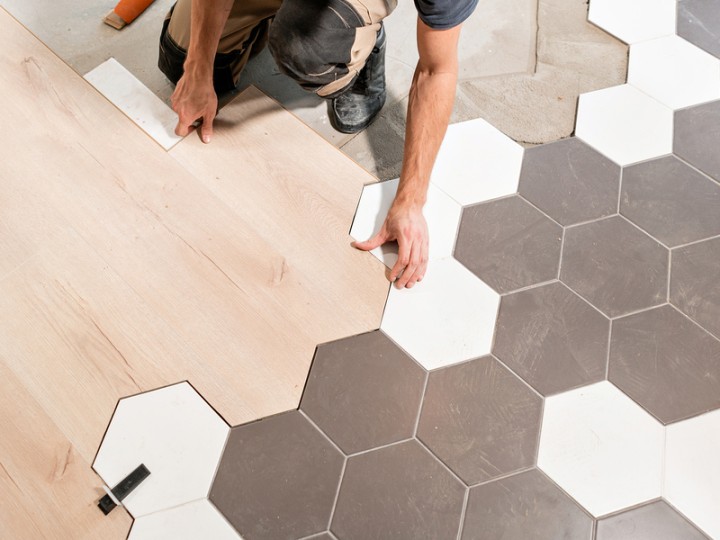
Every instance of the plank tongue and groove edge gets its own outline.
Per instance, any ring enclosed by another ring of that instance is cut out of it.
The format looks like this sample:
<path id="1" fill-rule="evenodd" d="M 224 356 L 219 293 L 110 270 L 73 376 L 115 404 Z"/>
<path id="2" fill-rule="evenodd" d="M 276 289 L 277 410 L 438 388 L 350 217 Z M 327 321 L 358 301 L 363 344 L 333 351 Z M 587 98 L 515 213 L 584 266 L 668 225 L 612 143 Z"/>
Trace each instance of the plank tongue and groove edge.
<path id="1" fill-rule="evenodd" d="M 118 398 L 187 379 L 232 426 L 297 406 L 316 344 L 378 328 L 388 288 L 382 265 L 371 255 L 351 249 L 348 232 L 363 184 L 374 179 L 258 90 L 248 90 L 221 113 L 213 143 L 204 146 L 192 135 L 167 153 L 0 8 L 0 27 L 7 39 L 0 53 L 0 85 L 4 98 L 0 107 L 8 129 L 0 137 L 0 328 L 0 396 L 3 436 L 0 445 L 0 501 L 1 538 L 123 538 L 129 521 L 122 511 L 105 519 L 93 504 L 103 493 L 89 468 Z"/>

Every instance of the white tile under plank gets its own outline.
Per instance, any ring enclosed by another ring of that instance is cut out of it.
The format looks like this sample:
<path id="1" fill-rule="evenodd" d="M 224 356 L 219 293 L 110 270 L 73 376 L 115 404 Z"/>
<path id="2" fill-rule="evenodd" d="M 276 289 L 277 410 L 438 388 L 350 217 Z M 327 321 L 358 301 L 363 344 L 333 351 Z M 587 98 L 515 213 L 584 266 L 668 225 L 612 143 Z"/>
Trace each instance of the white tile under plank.
<path id="1" fill-rule="evenodd" d="M 538 466 L 591 513 L 597 517 L 659 497 L 662 489 L 663 456 L 665 432 L 662 425 L 612 384 L 605 381 L 546 398 L 538 459 Z"/>
<path id="2" fill-rule="evenodd" d="M 421 284 L 411 289 L 391 289 L 381 324 L 382 330 L 427 369 L 434 369 L 481 356 L 490 352 L 499 302 L 499 295 L 453 258 L 430 261 L 427 273 Z"/>
<path id="3" fill-rule="evenodd" d="M 242 540 L 240 536 L 208 499 L 201 499 L 186 504 L 138 518 L 134 522 L 128 540 Z"/>
<path id="4" fill-rule="evenodd" d="M 450 125 L 448 129 L 438 154 L 431 177 L 432 182 L 463 206 L 493 199 L 512 194 L 517 192 L 524 150 L 521 146 L 483 119 L 477 119 Z"/>
<path id="5" fill-rule="evenodd" d="M 630 47 L 628 83 L 673 109 L 683 108 L 720 98 L 720 60 L 681 38 L 674 35 L 640 43 Z"/>
<path id="6" fill-rule="evenodd" d="M 666 457 L 666 468 L 663 496 L 681 512 L 712 538 L 720 538 L 720 409 L 710 413 L 674 424 L 667 427 Z"/>
<path id="7" fill-rule="evenodd" d="M 462 208 L 459 204 L 438 188 L 431 184 L 428 189 L 427 200 L 423 213 L 427 222 L 429 234 L 429 256 L 431 260 L 452 256 Z M 370 239 L 380 230 L 397 191 L 399 179 L 389 181 L 366 185 L 363 190 L 350 235 L 359 242 Z M 389 268 L 393 267 L 398 257 L 397 243 L 391 242 L 370 251 Z"/>
<path id="8" fill-rule="evenodd" d="M 84 78 L 164 148 L 168 150 L 181 140 L 174 132 L 177 121 L 176 113 L 118 62 L 114 58 L 110 58 L 86 74 Z"/>
<path id="9" fill-rule="evenodd" d="M 150 475 L 122 503 L 135 518 L 207 497 L 230 428 L 188 383 L 180 383 L 120 400 L 94 462 L 93 467 L 107 485 L 112 488 L 142 463 L 149 469 Z"/>
<path id="10" fill-rule="evenodd" d="M 626 43 L 631 44 L 655 38 L 674 34 L 676 23 L 676 0 L 590 0 L 588 20 Z"/>
<path id="11" fill-rule="evenodd" d="M 673 132 L 673 111 L 669 108 L 629 84 L 626 84 L 580 95 L 579 100 L 575 135 L 618 164 L 622 166 L 669 154 L 672 150 Z"/>

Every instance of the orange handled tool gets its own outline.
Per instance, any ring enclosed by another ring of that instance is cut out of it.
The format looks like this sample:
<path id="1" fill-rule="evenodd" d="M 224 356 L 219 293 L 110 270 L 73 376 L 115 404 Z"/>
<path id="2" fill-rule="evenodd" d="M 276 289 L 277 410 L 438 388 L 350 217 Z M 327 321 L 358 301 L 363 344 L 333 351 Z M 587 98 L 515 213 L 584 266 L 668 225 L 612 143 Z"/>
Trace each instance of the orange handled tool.
<path id="1" fill-rule="evenodd" d="M 154 0 L 120 0 L 116 6 L 104 19 L 105 23 L 117 29 L 120 29 L 129 24 L 139 16 Z"/>

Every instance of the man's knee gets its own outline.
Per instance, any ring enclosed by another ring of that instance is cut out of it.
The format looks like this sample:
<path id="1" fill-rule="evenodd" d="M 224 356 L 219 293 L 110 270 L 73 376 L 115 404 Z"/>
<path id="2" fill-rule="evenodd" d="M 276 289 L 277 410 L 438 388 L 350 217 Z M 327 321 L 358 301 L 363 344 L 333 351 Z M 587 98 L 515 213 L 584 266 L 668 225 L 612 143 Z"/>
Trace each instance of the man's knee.
<path id="1" fill-rule="evenodd" d="M 356 28 L 364 26 L 363 18 L 344 0 L 329 0 L 309 8 L 308 3 L 295 0 L 285 0 L 271 25 L 269 39 L 269 48 L 280 70 L 308 90 L 316 90 L 347 74 L 356 33 Z"/>

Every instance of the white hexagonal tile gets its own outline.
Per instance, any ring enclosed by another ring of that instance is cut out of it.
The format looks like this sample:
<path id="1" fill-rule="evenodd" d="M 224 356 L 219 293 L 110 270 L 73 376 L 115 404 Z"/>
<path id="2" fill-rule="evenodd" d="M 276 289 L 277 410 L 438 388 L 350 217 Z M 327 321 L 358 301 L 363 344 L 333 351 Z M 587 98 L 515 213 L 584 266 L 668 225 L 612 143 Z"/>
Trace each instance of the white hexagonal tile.
<path id="1" fill-rule="evenodd" d="M 676 0 L 590 0 L 588 20 L 626 43 L 631 44 L 655 38 L 674 34 L 676 25 Z"/>
<path id="2" fill-rule="evenodd" d="M 671 108 L 678 109 L 720 98 L 720 60 L 677 36 L 669 36 L 633 45 L 630 50 L 628 79 L 629 83 Z"/>
<path id="3" fill-rule="evenodd" d="M 411 289 L 391 289 L 380 328 L 427 369 L 433 369 L 484 355 L 490 352 L 500 296 L 452 257 L 431 262 L 424 280 L 417 286 Z"/>
<path id="4" fill-rule="evenodd" d="M 624 166 L 671 153 L 673 138 L 673 111 L 669 108 L 629 84 L 626 84 L 580 95 L 579 101 L 575 135 L 620 165 Z"/>
<path id="5" fill-rule="evenodd" d="M 659 497 L 662 489 L 664 427 L 613 385 L 605 381 L 547 398 L 545 404 L 538 460 L 538 466 L 591 513 L 597 517 Z"/>
<path id="6" fill-rule="evenodd" d="M 240 536 L 208 499 L 201 499 L 196 501 L 141 517 L 134 521 L 128 540 L 197 540 L 201 539 L 224 540 L 242 540 Z"/>
<path id="7" fill-rule="evenodd" d="M 202 498 L 207 496 L 229 432 L 229 427 L 188 383 L 181 383 L 120 400 L 98 452 L 93 467 L 107 485 L 113 487 L 143 462 L 151 473 L 122 503 L 135 518 Z"/>
<path id="8" fill-rule="evenodd" d="M 516 193 L 517 191 L 524 150 L 521 146 L 483 119 L 477 119 L 449 126 L 435 163 L 431 178 L 432 182 L 462 205 L 468 205 Z"/>
<path id="9" fill-rule="evenodd" d="M 429 256 L 431 260 L 448 257 L 452 255 L 462 210 L 460 205 L 437 187 L 429 185 L 426 204 L 423 210 L 427 223 L 430 237 Z M 379 232 L 397 191 L 399 179 L 364 186 L 350 234 L 353 238 L 360 241 L 369 239 Z M 393 241 L 371 251 L 385 265 L 392 269 L 398 257 L 397 244 Z"/>
<path id="10" fill-rule="evenodd" d="M 710 413 L 667 426 L 666 461 L 664 497 L 712 538 L 720 538 L 720 409 Z"/>

